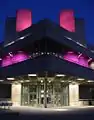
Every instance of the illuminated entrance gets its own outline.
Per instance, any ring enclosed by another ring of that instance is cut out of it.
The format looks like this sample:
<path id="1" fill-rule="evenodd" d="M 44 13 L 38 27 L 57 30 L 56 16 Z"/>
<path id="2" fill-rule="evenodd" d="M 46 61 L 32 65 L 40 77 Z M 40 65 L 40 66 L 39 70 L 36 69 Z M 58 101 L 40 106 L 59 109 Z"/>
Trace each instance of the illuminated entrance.
<path id="1" fill-rule="evenodd" d="M 73 76 L 70 76 L 62 74 L 62 76 L 61 77 L 59 73 L 58 75 L 60 76 L 54 75 L 55 76 L 42 77 L 35 75 L 37 76 L 28 76 L 31 74 L 28 74 L 28 75 L 16 77 L 13 81 L 8 80 L 12 84 L 12 88 L 11 93 L 12 91 L 11 101 L 12 101 L 14 106 L 17 105 L 34 107 L 39 108 L 37 107 L 50 108 L 58 108 L 66 106 L 85 106 L 90 104 L 90 101 L 94 106 L 94 97 L 93 99 L 94 93 L 94 81 L 90 80 L 86 80 L 82 78 L 77 78 Z M 12 80 L 12 78 L 10 79 Z"/>
<path id="2" fill-rule="evenodd" d="M 23 83 L 22 86 L 21 104 L 23 105 L 37 107 L 55 107 L 68 106 L 69 104 L 69 98 L 68 94 L 69 96 L 68 90 L 69 92 L 68 87 L 68 83 L 65 84 L 62 80 L 58 80 L 53 78 L 54 77 L 48 78 L 46 79 L 42 77 L 43 78 L 39 78 L 28 83 Z"/>

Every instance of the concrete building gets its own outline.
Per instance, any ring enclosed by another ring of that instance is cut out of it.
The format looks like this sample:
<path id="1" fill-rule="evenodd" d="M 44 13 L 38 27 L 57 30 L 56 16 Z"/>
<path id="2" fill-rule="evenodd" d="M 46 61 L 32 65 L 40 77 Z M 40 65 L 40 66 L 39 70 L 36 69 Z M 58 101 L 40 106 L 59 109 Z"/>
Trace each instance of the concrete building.
<path id="1" fill-rule="evenodd" d="M 5 38 L 3 43 L 1 43 L 1 58 L 0 79 L 0 85 L 4 87 L 0 87 L 0 99 L 11 100 L 13 103 L 13 105 L 23 105 L 37 107 L 55 107 L 72 106 L 76 106 L 93 105 L 94 101 L 94 62 L 93 64 L 94 58 L 94 53 L 88 48 L 85 40 L 84 29 L 84 24 L 83 20 L 75 18 L 73 12 L 74 11 L 69 10 L 61 12 L 60 17 L 60 24 L 57 24 L 47 19 L 41 20 L 37 24 L 32 24 L 32 15 L 30 10 L 18 10 L 16 18 L 8 18 L 6 25 L 5 32 Z M 79 26 L 80 24 L 81 22 L 81 26 Z M 81 27 L 81 32 L 80 30 Z M 2 93 L 3 90 L 3 95 Z"/>

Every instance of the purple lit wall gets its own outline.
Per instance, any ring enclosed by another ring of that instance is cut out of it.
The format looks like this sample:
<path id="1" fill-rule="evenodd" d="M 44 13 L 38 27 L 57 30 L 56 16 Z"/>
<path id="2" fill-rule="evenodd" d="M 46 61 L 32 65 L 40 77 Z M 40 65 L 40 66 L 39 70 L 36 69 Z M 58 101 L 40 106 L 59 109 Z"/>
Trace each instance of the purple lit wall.
<path id="1" fill-rule="evenodd" d="M 67 52 L 63 57 L 65 61 L 66 60 L 80 65 L 86 67 L 88 67 L 88 59 L 87 59 L 83 56 L 78 57 L 78 54 L 75 53 L 71 51 Z"/>
<path id="2" fill-rule="evenodd" d="M 79 59 L 79 63 L 78 64 L 85 67 L 88 67 L 88 61 L 84 56 L 80 56 L 82 57 L 79 57 L 78 61 Z"/>
<path id="3" fill-rule="evenodd" d="M 16 63 L 21 62 L 28 59 L 28 55 L 22 52 L 19 52 L 19 53 L 13 56 L 12 59 L 11 59 L 13 64 Z"/>
<path id="4" fill-rule="evenodd" d="M 2 67 L 8 66 L 16 63 L 21 62 L 25 60 L 29 59 L 29 55 L 25 54 L 27 53 L 22 52 L 18 52 L 18 53 L 12 56 L 8 56 L 3 59 L 2 62 Z"/>
<path id="5" fill-rule="evenodd" d="M 70 32 L 75 32 L 75 24 L 74 11 L 72 10 L 63 10 L 62 12 L 61 10 L 60 17 L 60 26 L 69 31 Z"/>
<path id="6" fill-rule="evenodd" d="M 16 22 L 16 31 L 19 32 L 26 29 L 32 25 L 32 15 L 30 10 L 24 9 L 19 10 L 17 11 Z"/>
<path id="7" fill-rule="evenodd" d="M 78 55 L 71 51 L 69 52 L 68 52 L 63 56 L 65 60 L 67 60 L 74 63 L 78 63 Z"/>
<path id="8" fill-rule="evenodd" d="M 2 61 L 2 67 L 4 67 L 12 64 L 11 57 L 10 56 L 6 56 Z"/>

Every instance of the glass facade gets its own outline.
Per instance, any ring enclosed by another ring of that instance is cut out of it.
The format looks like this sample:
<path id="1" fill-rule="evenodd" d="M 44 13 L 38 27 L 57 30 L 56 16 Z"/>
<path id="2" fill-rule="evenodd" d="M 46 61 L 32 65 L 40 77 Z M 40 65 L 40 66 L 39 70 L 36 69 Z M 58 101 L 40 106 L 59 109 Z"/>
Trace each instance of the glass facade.
<path id="1" fill-rule="evenodd" d="M 52 81 L 45 81 L 45 79 L 40 80 L 42 81 L 38 81 L 36 80 L 29 83 L 23 83 L 22 86 L 21 104 L 24 105 L 33 106 L 33 107 L 37 106 L 42 107 L 53 107 L 68 106 L 69 104 L 68 100 L 69 95 L 68 90 L 69 92 L 68 88 L 68 84 L 64 84 L 63 82 L 54 80 Z"/>

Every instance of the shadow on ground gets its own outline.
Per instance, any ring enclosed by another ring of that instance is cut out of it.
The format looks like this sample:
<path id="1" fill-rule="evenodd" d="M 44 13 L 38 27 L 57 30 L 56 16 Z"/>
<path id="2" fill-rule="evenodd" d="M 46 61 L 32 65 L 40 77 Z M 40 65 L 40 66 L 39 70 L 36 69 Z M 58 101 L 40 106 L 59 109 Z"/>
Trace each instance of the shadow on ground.
<path id="1" fill-rule="evenodd" d="M 8 110 L 2 110 L 1 108 L 0 113 L 0 120 L 3 119 L 1 120 L 5 119 L 4 120 L 10 119 L 8 120 L 15 120 L 13 119 L 18 120 L 54 120 L 52 119 L 57 120 L 94 120 L 94 108 L 89 108 L 85 109 L 86 108 L 82 109 L 75 109 L 67 111 L 64 111 L 60 110 L 62 111 L 54 110 L 43 110 L 45 109 L 41 110 L 36 110 L 38 111 L 34 110 L 34 111 L 32 110 L 31 112 L 29 111 L 30 112 L 26 111 L 22 112 L 18 111 Z"/>

